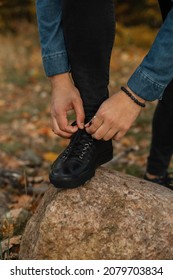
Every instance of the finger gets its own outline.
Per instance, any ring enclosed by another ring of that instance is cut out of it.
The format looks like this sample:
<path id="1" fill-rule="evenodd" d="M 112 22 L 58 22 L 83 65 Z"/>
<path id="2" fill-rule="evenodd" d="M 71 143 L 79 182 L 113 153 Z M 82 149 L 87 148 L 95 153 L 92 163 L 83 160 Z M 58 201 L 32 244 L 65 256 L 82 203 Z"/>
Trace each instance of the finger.
<path id="1" fill-rule="evenodd" d="M 103 123 L 103 119 L 97 117 L 97 115 L 95 115 L 89 123 L 87 123 L 85 127 L 86 127 L 86 131 L 91 134 L 97 133 L 95 132 L 101 127 Z"/>
<path id="2" fill-rule="evenodd" d="M 115 129 L 111 128 L 113 129 L 109 129 L 107 133 L 104 135 L 103 140 L 105 141 L 109 141 L 107 140 L 113 139 L 116 133 L 115 134 Z"/>
<path id="3" fill-rule="evenodd" d="M 55 134 L 64 138 L 70 138 L 72 135 L 72 133 L 68 133 L 61 130 L 59 127 L 55 118 L 52 118 L 52 129 Z"/>
<path id="4" fill-rule="evenodd" d="M 93 135 L 92 133 L 92 137 L 98 140 L 100 140 L 104 138 L 104 137 L 108 132 L 110 128 L 104 123 L 96 130 L 96 131 Z"/>
<path id="5" fill-rule="evenodd" d="M 77 126 L 81 129 L 85 128 L 84 127 L 84 123 L 85 115 L 83 105 L 81 101 L 77 101 L 79 102 L 75 102 L 73 106 L 74 106 L 74 109 L 76 114 L 76 118 Z"/>
<path id="6" fill-rule="evenodd" d="M 95 114 L 87 124 L 85 124 L 85 128 L 90 127 L 94 121 L 94 120 L 96 117 L 96 116 Z"/>
<path id="7" fill-rule="evenodd" d="M 58 115 L 57 113 L 56 116 L 53 116 L 54 120 L 56 120 L 57 125 L 59 129 L 63 132 L 69 133 L 71 134 L 77 131 L 78 128 L 76 124 L 76 126 L 71 126 L 68 122 L 67 116 L 67 112 L 63 112 L 59 111 Z"/>
<path id="8" fill-rule="evenodd" d="M 121 131 L 117 132 L 114 136 L 113 139 L 117 141 L 120 141 L 122 138 L 126 133 L 126 131 Z"/>

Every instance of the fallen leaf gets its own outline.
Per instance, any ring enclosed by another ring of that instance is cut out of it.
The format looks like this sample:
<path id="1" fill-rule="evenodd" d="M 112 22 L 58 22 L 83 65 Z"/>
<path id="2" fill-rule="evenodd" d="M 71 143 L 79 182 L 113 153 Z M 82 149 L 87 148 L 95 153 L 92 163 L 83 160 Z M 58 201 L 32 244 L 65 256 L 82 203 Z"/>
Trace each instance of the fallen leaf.
<path id="1" fill-rule="evenodd" d="M 18 236 L 14 236 L 9 239 L 9 238 L 2 241 L 1 243 L 2 253 L 3 253 L 8 250 L 10 249 L 15 245 L 19 245 L 21 241 L 21 237 L 23 236 L 20 235 Z"/>
<path id="2" fill-rule="evenodd" d="M 13 200 L 10 208 L 13 209 L 17 209 L 22 208 L 29 209 L 31 207 L 33 199 L 32 197 L 26 194 L 22 195 L 13 195 L 13 199 L 11 200 Z"/>
<path id="3" fill-rule="evenodd" d="M 48 135 L 52 134 L 52 130 L 48 127 L 42 127 L 44 128 L 40 128 L 39 127 L 38 132 L 40 135 L 43 135 L 50 136 Z"/>
<path id="4" fill-rule="evenodd" d="M 5 102 L 4 100 L 0 99 L 0 107 L 3 106 L 4 106 Z"/>
<path id="5" fill-rule="evenodd" d="M 52 152 L 48 152 L 43 154 L 43 158 L 44 160 L 52 162 L 57 158 L 58 154 Z"/>
<path id="6" fill-rule="evenodd" d="M 66 148 L 70 141 L 69 140 L 69 139 L 60 138 L 59 141 L 59 146 L 64 147 L 62 148 Z"/>

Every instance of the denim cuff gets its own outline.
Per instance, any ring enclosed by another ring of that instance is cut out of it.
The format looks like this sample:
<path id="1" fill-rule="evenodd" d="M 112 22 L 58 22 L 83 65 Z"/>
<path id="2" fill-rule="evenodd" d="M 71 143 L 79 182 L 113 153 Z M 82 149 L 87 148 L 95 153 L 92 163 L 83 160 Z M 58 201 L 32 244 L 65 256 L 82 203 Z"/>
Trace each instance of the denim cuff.
<path id="1" fill-rule="evenodd" d="M 54 75 L 63 73 L 68 72 L 70 71 L 70 67 L 67 54 L 66 52 L 62 52 L 60 53 L 56 53 L 48 55 L 42 57 L 44 69 L 47 76 L 49 77 Z"/>
<path id="2" fill-rule="evenodd" d="M 142 67 L 139 66 L 129 79 L 127 84 L 130 89 L 136 94 L 145 100 L 149 101 L 153 101 L 157 99 L 161 99 L 163 94 L 166 87 L 165 85 L 162 85 L 153 80 L 148 74 L 143 71 Z"/>

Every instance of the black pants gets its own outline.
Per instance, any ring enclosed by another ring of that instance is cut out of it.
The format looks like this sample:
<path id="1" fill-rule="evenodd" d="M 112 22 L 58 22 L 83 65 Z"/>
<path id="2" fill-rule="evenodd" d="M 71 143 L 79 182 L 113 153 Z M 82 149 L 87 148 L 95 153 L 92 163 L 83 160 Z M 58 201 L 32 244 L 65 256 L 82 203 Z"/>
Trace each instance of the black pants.
<path id="1" fill-rule="evenodd" d="M 85 113 L 87 118 L 93 116 L 104 100 L 108 98 L 109 69 L 111 53 L 114 41 L 115 31 L 115 9 L 114 0 L 63 0 L 63 25 L 65 41 L 71 67 L 71 71 L 75 85 L 79 89 L 83 102 Z"/>
<path id="2" fill-rule="evenodd" d="M 166 174 L 173 152 L 173 80 L 167 87 L 164 93 L 162 101 L 159 101 L 154 114 L 152 125 L 152 138 L 150 152 L 148 159 L 147 166 L 147 172 L 154 175 L 163 176 Z M 168 13 L 172 6 L 171 1 L 159 0 L 159 2 L 162 14 L 163 20 L 165 19 Z"/>
<path id="3" fill-rule="evenodd" d="M 115 32 L 115 0 L 63 0 L 63 21 L 64 35 L 72 73 L 73 79 L 76 86 L 79 90 L 83 101 L 86 117 L 92 117 L 104 100 L 108 98 L 109 69 L 111 52 L 114 40 Z M 148 160 L 147 171 L 153 174 L 160 175 L 164 175 L 168 167 L 173 150 L 173 81 L 165 91 L 164 96 L 162 101 L 159 101 L 153 119 L 153 127 L 151 148 Z M 169 0 L 159 0 L 163 18 L 164 20 L 172 5 Z"/>

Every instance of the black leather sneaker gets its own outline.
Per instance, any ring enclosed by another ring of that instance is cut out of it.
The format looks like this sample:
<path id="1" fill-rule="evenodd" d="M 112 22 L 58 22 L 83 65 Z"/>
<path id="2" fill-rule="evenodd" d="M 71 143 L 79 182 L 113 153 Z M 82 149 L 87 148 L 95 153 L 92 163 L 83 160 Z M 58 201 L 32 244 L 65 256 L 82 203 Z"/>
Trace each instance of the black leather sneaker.
<path id="1" fill-rule="evenodd" d="M 173 190 L 173 177 L 171 173 L 166 173 L 166 175 L 165 176 L 161 176 L 153 179 L 148 178 L 146 174 L 144 175 L 144 179 L 153 183 L 159 184 L 164 186 L 172 190 Z"/>
<path id="2" fill-rule="evenodd" d="M 105 163 L 111 160 L 113 156 L 112 140 L 107 141 L 97 140 L 92 138 L 90 134 L 89 134 L 84 130 L 79 129 L 72 137 L 70 143 L 64 151 L 60 155 L 55 161 L 52 166 L 49 176 L 50 181 L 55 187 L 60 188 L 74 188 L 79 186 L 83 184 L 94 176 L 96 168 Z"/>

